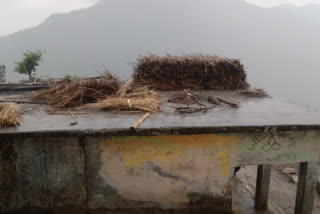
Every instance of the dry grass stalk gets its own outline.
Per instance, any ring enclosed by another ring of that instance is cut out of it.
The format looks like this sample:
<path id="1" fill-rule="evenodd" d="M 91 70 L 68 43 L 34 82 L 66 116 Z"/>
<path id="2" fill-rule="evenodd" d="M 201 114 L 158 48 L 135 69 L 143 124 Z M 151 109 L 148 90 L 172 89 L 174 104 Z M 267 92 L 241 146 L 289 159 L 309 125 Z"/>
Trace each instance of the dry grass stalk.
<path id="1" fill-rule="evenodd" d="M 106 73 L 104 76 L 92 78 L 74 79 L 69 83 L 62 83 L 55 86 L 49 89 L 40 91 L 33 93 L 33 99 L 39 101 L 46 101 L 50 105 L 54 106 L 58 108 L 73 107 L 79 107 L 85 104 L 89 103 L 93 103 L 99 100 L 104 99 L 109 96 L 114 95 L 119 89 L 120 83 L 117 78 L 116 78 L 109 73 Z"/>
<path id="2" fill-rule="evenodd" d="M 152 90 L 150 90 L 148 86 L 133 87 L 132 82 L 133 84 L 133 78 L 131 78 L 123 84 L 120 88 L 116 94 L 116 97 L 121 98 L 133 98 L 137 97 L 142 98 L 153 96 L 157 96 L 157 93 Z"/>
<path id="3" fill-rule="evenodd" d="M 71 113 L 74 115 L 84 115 L 88 114 L 88 112 L 72 111 L 48 111 L 48 114 L 51 115 L 67 115 Z"/>
<path id="4" fill-rule="evenodd" d="M 162 57 L 154 55 L 143 56 L 138 59 L 135 68 L 135 72 L 133 76 L 134 80 L 134 85 L 147 85 L 159 90 L 170 90 L 193 89 L 199 90 L 203 89 L 207 90 L 211 89 L 218 90 L 232 90 L 245 89 L 249 87 L 249 85 L 246 79 L 246 74 L 243 66 L 239 60 L 223 58 L 216 56 L 195 54 L 193 55 L 187 55 L 179 56 L 167 55 Z"/>
<path id="5" fill-rule="evenodd" d="M 175 103 L 184 104 L 189 105 L 197 103 L 197 104 L 204 105 L 200 103 L 205 99 L 202 96 L 189 90 L 184 90 L 183 92 L 179 92 L 172 97 L 172 98 L 168 100 L 168 102 Z"/>
<path id="6" fill-rule="evenodd" d="M 140 114 L 144 111 L 125 111 L 121 110 L 123 111 L 117 110 L 111 112 L 114 114 Z"/>
<path id="7" fill-rule="evenodd" d="M 133 81 L 133 78 L 131 78 L 121 86 L 117 93 L 118 98 L 119 97 L 123 97 L 121 98 L 125 97 L 125 94 L 126 96 L 128 89 L 129 91 L 129 88 L 131 85 Z"/>
<path id="8" fill-rule="evenodd" d="M 247 90 L 243 90 L 238 93 L 241 95 L 242 95 L 250 97 L 268 97 L 269 95 L 262 89 L 245 89 Z"/>
<path id="9" fill-rule="evenodd" d="M 186 113 L 190 114 L 198 112 L 202 112 L 205 113 L 209 110 L 215 107 L 216 106 L 208 107 L 193 107 L 187 106 L 189 107 L 175 107 L 175 112 L 182 113 L 180 114 Z"/>
<path id="10" fill-rule="evenodd" d="M 131 98 L 129 99 L 125 98 L 109 97 L 106 99 L 102 100 L 97 103 L 87 105 L 87 107 L 91 108 L 107 110 L 118 110 L 129 111 L 134 110 L 132 111 L 140 110 L 153 113 L 158 111 L 159 107 L 158 99 L 156 97 L 136 98 Z"/>
<path id="11" fill-rule="evenodd" d="M 7 127 L 16 126 L 16 127 L 20 124 L 19 117 L 19 112 L 17 106 L 13 103 L 1 103 L 0 106 L 0 127 L 3 128 Z"/>
<path id="12" fill-rule="evenodd" d="M 148 87 L 139 87 L 141 88 L 136 88 L 129 93 L 128 93 L 124 96 L 127 98 L 149 98 L 151 97 L 156 98 L 158 97 L 157 92 L 153 91 L 154 90 L 149 90 Z"/>

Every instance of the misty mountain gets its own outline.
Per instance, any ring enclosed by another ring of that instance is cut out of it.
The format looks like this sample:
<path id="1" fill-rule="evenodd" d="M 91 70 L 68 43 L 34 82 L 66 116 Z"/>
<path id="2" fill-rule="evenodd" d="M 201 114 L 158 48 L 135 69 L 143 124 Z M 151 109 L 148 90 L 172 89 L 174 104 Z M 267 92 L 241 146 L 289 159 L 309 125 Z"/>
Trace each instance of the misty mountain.
<path id="1" fill-rule="evenodd" d="M 301 16 L 309 20 L 310 21 L 316 21 L 320 23 L 320 5 L 316 4 L 312 4 L 314 5 L 308 5 L 301 7 L 296 7 L 288 5 L 278 6 L 280 7 L 276 7 L 273 9 L 277 9 L 282 12 L 288 13 L 292 13 L 295 15 Z"/>
<path id="2" fill-rule="evenodd" d="M 260 8 L 240 0 L 133 0 L 104 0 L 89 9 L 76 11 L 68 14 L 53 15 L 42 24 L 34 28 L 22 31 L 0 39 L 0 64 L 6 64 L 9 71 L 9 80 L 15 80 L 27 77 L 13 73 L 13 62 L 20 59 L 23 52 L 27 50 L 41 49 L 46 51 L 43 62 L 39 69 L 39 76 L 63 76 L 67 74 L 75 74 L 79 76 L 93 76 L 98 74 L 96 70 L 103 70 L 103 65 L 123 79 L 127 78 L 132 72 L 132 65 L 139 54 L 151 53 L 156 54 L 173 53 L 177 54 L 186 53 L 197 53 L 216 54 L 233 58 L 240 58 L 245 65 L 249 79 L 253 86 L 262 87 L 275 96 L 301 103 L 320 107 L 320 102 L 318 98 L 320 69 L 320 24 L 315 20 L 311 20 L 293 12 L 282 11 L 277 8 Z"/>

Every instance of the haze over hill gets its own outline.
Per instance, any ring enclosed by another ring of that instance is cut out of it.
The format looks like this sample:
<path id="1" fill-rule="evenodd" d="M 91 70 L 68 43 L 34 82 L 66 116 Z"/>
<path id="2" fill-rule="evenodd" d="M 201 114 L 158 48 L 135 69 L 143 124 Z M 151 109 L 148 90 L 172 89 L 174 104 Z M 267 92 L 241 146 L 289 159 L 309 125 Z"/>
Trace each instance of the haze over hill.
<path id="1" fill-rule="evenodd" d="M 318 4 L 310 4 L 312 5 L 308 5 L 300 7 L 296 7 L 288 5 L 284 5 L 273 8 L 274 9 L 278 10 L 285 13 L 292 13 L 295 15 L 297 15 L 307 19 L 310 21 L 315 21 L 319 23 L 320 23 L 320 5 Z"/>
<path id="2" fill-rule="evenodd" d="M 255 86 L 266 88 L 272 95 L 305 104 L 320 107 L 320 101 L 317 94 L 320 88 L 318 83 L 320 63 L 320 24 L 316 18 L 306 17 L 289 9 L 283 10 L 276 8 L 260 8 L 240 0 L 161 0 L 104 0 L 89 9 L 76 11 L 72 13 L 52 16 L 41 25 L 0 39 L 0 64 L 7 64 L 9 80 L 17 80 L 26 77 L 12 73 L 13 67 L 13 62 L 20 59 L 22 53 L 27 50 L 41 49 L 46 51 L 43 62 L 39 69 L 39 75 L 62 76 L 66 74 L 75 74 L 81 76 L 93 76 L 98 74 L 96 70 L 102 70 L 104 65 L 114 73 L 125 80 L 132 72 L 132 65 L 139 54 L 151 53 L 156 54 L 173 53 L 177 54 L 186 53 L 198 53 L 215 54 L 235 58 L 240 58 L 245 65 L 248 73 L 249 81 Z"/>

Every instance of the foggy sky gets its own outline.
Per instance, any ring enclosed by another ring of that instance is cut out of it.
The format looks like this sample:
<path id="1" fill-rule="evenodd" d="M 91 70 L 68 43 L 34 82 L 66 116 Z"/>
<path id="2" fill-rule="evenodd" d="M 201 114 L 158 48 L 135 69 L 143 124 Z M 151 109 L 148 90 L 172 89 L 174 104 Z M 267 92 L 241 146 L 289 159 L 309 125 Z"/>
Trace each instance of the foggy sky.
<path id="1" fill-rule="evenodd" d="M 300 6 L 302 6 L 310 4 L 320 4 L 320 0 L 246 0 L 247 2 L 255 4 L 259 6 L 266 7 L 276 6 L 278 5 L 287 4 L 299 7 Z"/>
<path id="2" fill-rule="evenodd" d="M 0 0 L 0 7 L 1 11 L 0 16 L 0 36 L 7 35 L 24 29 L 33 27 L 41 23 L 47 19 L 51 15 L 57 13 L 64 13 L 83 8 L 88 8 L 100 0 Z M 247 2 L 255 4 L 259 6 L 265 7 L 274 6 L 281 4 L 290 4 L 296 6 L 302 6 L 307 4 L 316 3 L 320 4 L 320 0 L 246 0 Z"/>
<path id="3" fill-rule="evenodd" d="M 132 74 L 137 56 L 149 53 L 162 55 L 166 53 L 176 54 L 189 53 L 201 53 L 217 55 L 240 59 L 245 66 L 249 81 L 253 87 L 265 88 L 272 96 L 320 108 L 319 93 L 320 41 L 320 24 L 319 7 L 305 7 L 301 8 L 287 7 L 264 9 L 236 0 L 105 0 L 105 2 L 85 10 L 62 15 L 53 16 L 41 26 L 0 39 L 0 64 L 7 65 L 7 81 L 18 81 L 25 76 L 12 72 L 15 66 L 14 62 L 22 59 L 22 53 L 28 50 L 42 50 L 47 51 L 37 71 L 37 77 L 62 77 L 68 74 L 82 77 L 97 76 L 105 67 L 124 81 Z M 7 17 L 6 22 L 11 23 Z"/>
<path id="4" fill-rule="evenodd" d="M 99 0 L 0 0 L 0 7 L 1 11 L 0 16 L 0 36 L 6 35 L 28 28 L 35 26 L 41 23 L 47 19 L 51 15 L 57 13 L 64 13 L 72 11 L 77 9 L 86 8 L 91 6 Z"/>

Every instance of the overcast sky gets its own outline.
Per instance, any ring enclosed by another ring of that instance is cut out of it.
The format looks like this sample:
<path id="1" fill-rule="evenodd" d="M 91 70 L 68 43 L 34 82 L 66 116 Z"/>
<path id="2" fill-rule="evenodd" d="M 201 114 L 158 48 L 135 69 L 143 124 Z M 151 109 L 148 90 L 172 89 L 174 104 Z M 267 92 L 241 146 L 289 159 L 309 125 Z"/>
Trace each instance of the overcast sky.
<path id="1" fill-rule="evenodd" d="M 35 26 L 41 23 L 45 20 L 51 15 L 55 13 L 63 13 L 82 8 L 86 8 L 91 6 L 99 0 L 0 0 L 0 35 L 7 35 L 17 31 Z M 297 6 L 299 6 L 311 3 L 319 3 L 320 5 L 320 0 L 247 0 L 248 2 L 256 4 L 265 7 L 272 6 L 284 3 L 291 4 Z"/>
<path id="2" fill-rule="evenodd" d="M 248 2 L 261 6 L 265 7 L 269 7 L 284 4 L 290 4 L 299 7 L 299 6 L 303 6 L 308 4 L 312 4 L 317 3 L 315 4 L 320 4 L 320 0 L 245 0 Z"/>
<path id="3" fill-rule="evenodd" d="M 37 25 L 41 23 L 45 20 L 51 15 L 55 13 L 64 13 L 72 11 L 77 9 L 90 7 L 99 0 L 0 0 L 0 36 L 9 34 L 23 29 L 32 27 Z"/>

